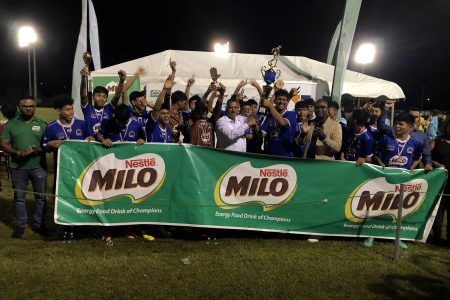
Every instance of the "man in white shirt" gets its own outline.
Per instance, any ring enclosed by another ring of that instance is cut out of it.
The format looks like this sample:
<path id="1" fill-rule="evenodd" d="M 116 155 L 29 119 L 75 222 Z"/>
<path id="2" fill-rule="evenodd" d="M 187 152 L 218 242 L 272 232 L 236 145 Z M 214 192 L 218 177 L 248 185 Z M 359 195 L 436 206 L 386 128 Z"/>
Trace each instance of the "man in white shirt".
<path id="1" fill-rule="evenodd" d="M 217 148 L 229 150 L 242 152 L 246 152 L 246 144 L 245 133 L 247 129 L 251 126 L 256 125 L 256 120 L 251 117 L 248 118 L 239 114 L 240 108 L 240 104 L 236 98 L 232 98 L 227 101 L 226 114 L 217 121 L 217 125 L 215 130 L 217 137 Z"/>

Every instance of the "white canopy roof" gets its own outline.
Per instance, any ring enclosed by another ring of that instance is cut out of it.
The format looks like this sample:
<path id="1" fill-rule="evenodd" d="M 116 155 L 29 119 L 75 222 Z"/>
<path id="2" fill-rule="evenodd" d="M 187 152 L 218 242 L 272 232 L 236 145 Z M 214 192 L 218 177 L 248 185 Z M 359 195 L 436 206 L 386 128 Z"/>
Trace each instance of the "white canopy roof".
<path id="1" fill-rule="evenodd" d="M 262 82 L 261 67 L 266 66 L 268 61 L 272 59 L 272 55 L 231 53 L 223 55 L 219 55 L 213 52 L 167 50 L 162 52 L 108 67 L 92 72 L 92 76 L 116 75 L 118 70 L 124 70 L 129 74 L 133 74 L 140 65 L 146 69 L 146 74 L 141 77 L 141 86 L 154 82 L 162 82 L 170 74 L 169 59 L 175 60 L 177 64 L 176 80 L 185 82 L 194 75 L 197 81 L 206 87 L 211 81 L 209 70 L 215 66 L 221 76 L 218 80 L 231 87 L 242 79 L 256 79 Z M 328 84 L 328 91 L 332 89 L 334 66 L 303 57 L 297 56 L 280 56 L 277 67 L 281 72 L 280 78 L 286 82 L 314 82 L 321 81 Z M 376 98 L 380 96 L 385 96 L 390 99 L 406 98 L 401 88 L 395 83 L 347 70 L 345 76 L 342 94 L 347 93 L 355 97 Z"/>

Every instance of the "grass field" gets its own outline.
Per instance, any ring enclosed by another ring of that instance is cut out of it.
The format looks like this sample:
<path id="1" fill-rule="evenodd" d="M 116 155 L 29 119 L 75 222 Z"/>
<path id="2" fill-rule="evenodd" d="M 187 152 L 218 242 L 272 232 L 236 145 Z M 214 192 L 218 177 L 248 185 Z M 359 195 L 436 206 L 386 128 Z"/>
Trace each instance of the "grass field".
<path id="1" fill-rule="evenodd" d="M 36 108 L 36 116 L 43 120 L 47 122 L 50 122 L 56 119 L 57 118 L 57 114 L 55 110 L 52 108 L 47 108 L 40 107 Z M 5 119 L 1 113 L 0 116 L 0 121 L 4 121 Z"/>
<path id="2" fill-rule="evenodd" d="M 449 248 L 417 243 L 409 243 L 409 249 L 402 251 L 399 262 L 393 261 L 393 243 L 377 241 L 372 249 L 364 248 L 357 239 L 327 239 L 315 244 L 308 243 L 303 236 L 216 230 L 175 231 L 173 237 L 168 237 L 156 227 L 149 229 L 157 240 L 150 242 L 140 237 L 135 240 L 128 240 L 124 237 L 115 237 L 113 246 L 108 246 L 99 238 L 103 232 L 97 228 L 87 230 L 72 243 L 64 243 L 61 239 L 61 228 L 53 223 L 53 200 L 49 199 L 47 218 L 51 236 L 44 238 L 28 230 L 21 241 L 10 238 L 13 226 L 13 193 L 5 172 L 2 168 L 0 176 L 4 190 L 0 193 L 0 299 L 236 299 L 287 299 L 449 299 L 450 287 L 450 253 Z M 48 121 L 56 118 L 52 109 L 39 109 L 37 115 Z M 30 193 L 27 205 L 31 216 L 33 201 Z M 50 193 L 54 175 L 50 173 L 48 180 Z M 49 171 L 53 160 L 48 156 Z M 208 241 L 206 237 L 213 237 L 217 240 Z"/>

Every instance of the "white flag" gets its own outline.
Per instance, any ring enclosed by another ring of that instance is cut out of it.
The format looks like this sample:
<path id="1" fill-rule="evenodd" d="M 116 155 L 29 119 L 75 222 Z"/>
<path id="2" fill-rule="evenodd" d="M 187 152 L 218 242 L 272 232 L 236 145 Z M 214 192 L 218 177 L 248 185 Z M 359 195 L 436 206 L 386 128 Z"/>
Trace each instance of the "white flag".
<path id="1" fill-rule="evenodd" d="M 99 45 L 98 28 L 97 19 L 92 1 L 93 0 L 89 0 L 89 36 L 90 48 L 92 55 L 94 67 L 94 71 L 95 70 L 101 69 L 101 65 L 100 54 Z"/>
<path id="2" fill-rule="evenodd" d="M 72 88 L 71 95 L 74 100 L 74 105 L 75 117 L 79 119 L 84 119 L 80 103 L 80 87 L 81 77 L 80 72 L 85 64 L 83 60 L 83 55 L 87 50 L 88 37 L 87 33 L 88 21 L 88 4 L 87 0 L 81 0 L 82 6 L 82 14 L 81 25 L 74 60 L 72 78 Z M 95 71 L 96 70 L 101 68 L 99 45 L 98 30 L 97 19 L 92 1 L 93 0 L 89 0 L 89 41 Z"/>

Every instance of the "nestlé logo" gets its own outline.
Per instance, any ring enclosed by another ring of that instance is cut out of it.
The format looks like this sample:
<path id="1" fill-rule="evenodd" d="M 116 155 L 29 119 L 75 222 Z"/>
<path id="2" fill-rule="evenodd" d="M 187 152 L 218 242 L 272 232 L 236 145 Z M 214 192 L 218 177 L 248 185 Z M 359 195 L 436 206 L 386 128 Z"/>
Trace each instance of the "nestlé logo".
<path id="1" fill-rule="evenodd" d="M 391 215 L 393 219 L 396 219 L 399 206 L 400 188 L 400 184 L 391 184 L 386 181 L 384 177 L 369 180 L 363 183 L 354 190 L 347 199 L 345 210 L 346 218 L 351 221 L 356 222 L 363 222 L 364 220 L 383 215 Z M 414 213 L 420 206 L 425 198 L 428 187 L 427 181 L 423 179 L 414 179 L 404 184 L 404 196 L 402 208 L 402 218 L 406 217 Z"/>
<path id="2" fill-rule="evenodd" d="M 255 168 L 251 166 L 250 162 L 244 162 L 231 168 L 224 173 L 217 182 L 214 191 L 214 196 L 216 204 L 222 208 L 227 209 L 231 209 L 236 208 L 242 205 L 257 204 L 263 205 L 264 211 L 272 210 L 289 201 L 294 194 L 297 186 L 297 175 L 295 171 L 291 166 L 283 164 L 274 165 L 262 168 Z"/>
<path id="3" fill-rule="evenodd" d="M 96 160 L 86 167 L 78 178 L 75 190 L 75 195 L 81 203 L 88 205 L 97 205 L 111 201 L 116 198 L 124 196 L 129 197 L 133 203 L 138 203 L 143 201 L 158 191 L 165 179 L 165 163 L 161 156 L 153 153 L 142 154 L 134 157 L 121 160 L 116 158 L 113 152 Z"/>

